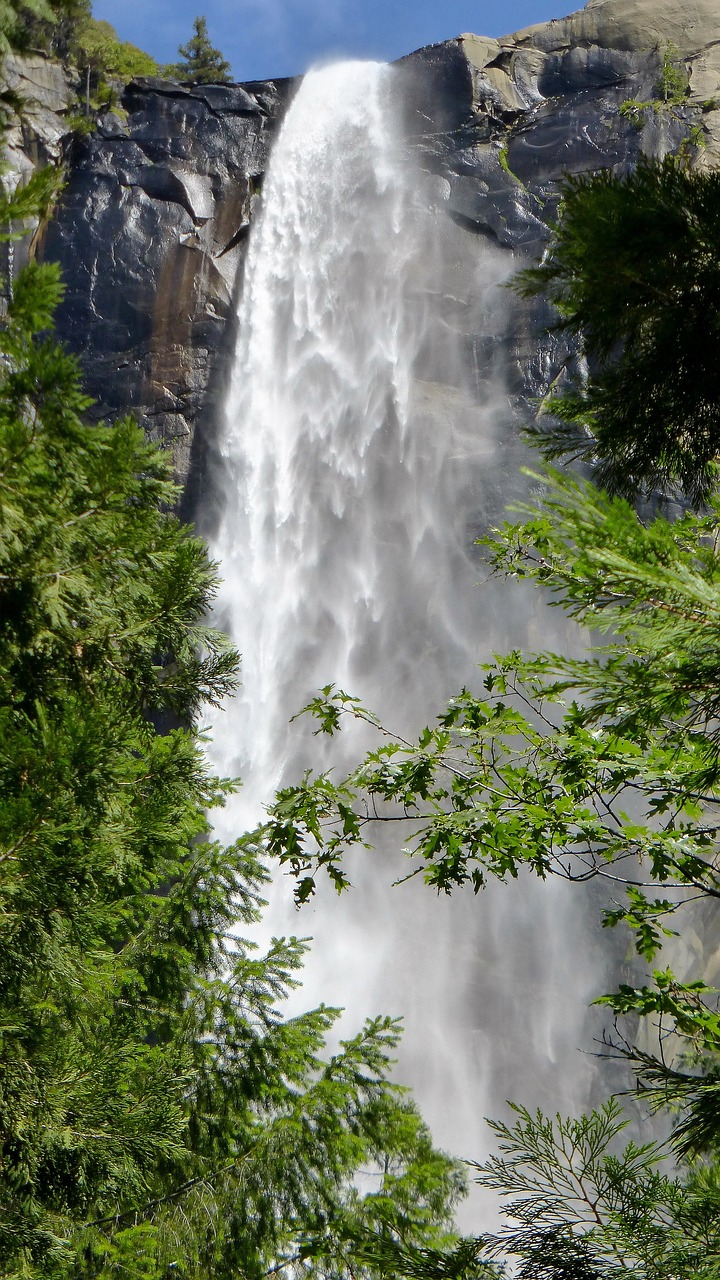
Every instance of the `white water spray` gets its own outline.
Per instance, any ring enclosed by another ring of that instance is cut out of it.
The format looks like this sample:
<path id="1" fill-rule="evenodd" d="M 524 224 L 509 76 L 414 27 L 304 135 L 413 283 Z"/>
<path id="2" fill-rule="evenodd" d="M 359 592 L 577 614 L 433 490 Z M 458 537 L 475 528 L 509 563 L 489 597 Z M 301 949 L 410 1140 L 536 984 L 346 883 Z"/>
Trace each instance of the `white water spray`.
<path id="1" fill-rule="evenodd" d="M 246 266 L 237 352 L 222 444 L 224 516 L 212 549 L 225 577 L 218 617 L 243 653 L 243 689 L 218 723 L 212 761 L 221 773 L 242 776 L 244 789 L 222 817 L 220 836 L 255 826 L 277 786 L 325 764 L 307 727 L 289 720 L 320 686 L 333 682 L 357 695 L 398 733 L 415 733 L 464 684 L 477 684 L 476 665 L 496 650 L 527 641 L 526 605 L 504 606 L 497 587 L 476 585 L 483 571 L 471 553 L 479 489 L 494 465 L 495 436 L 506 399 L 495 379 L 471 387 L 451 315 L 461 289 L 476 333 L 492 336 L 504 317 L 500 283 L 508 267 L 501 254 L 429 210 L 428 185 L 402 147 L 393 102 L 393 70 L 354 62 L 308 74 L 289 111 L 273 152 Z M 388 888 L 399 863 L 383 851 L 353 864 L 354 890 L 339 900 L 329 891 L 298 918 L 287 880 L 277 883 L 266 931 L 315 934 L 301 1004 L 323 1001 L 346 1005 L 348 1026 L 378 1011 L 404 1015 L 407 1030 L 398 1074 L 411 1084 L 439 1142 L 465 1157 L 479 1157 L 485 1146 L 481 1120 L 507 1097 L 564 1109 L 583 1098 L 589 1071 L 577 1053 L 588 999 L 598 991 L 578 901 L 557 886 L 495 886 L 480 896 L 437 901 L 422 885 Z M 332 744 L 338 771 L 363 743 L 351 731 Z"/>

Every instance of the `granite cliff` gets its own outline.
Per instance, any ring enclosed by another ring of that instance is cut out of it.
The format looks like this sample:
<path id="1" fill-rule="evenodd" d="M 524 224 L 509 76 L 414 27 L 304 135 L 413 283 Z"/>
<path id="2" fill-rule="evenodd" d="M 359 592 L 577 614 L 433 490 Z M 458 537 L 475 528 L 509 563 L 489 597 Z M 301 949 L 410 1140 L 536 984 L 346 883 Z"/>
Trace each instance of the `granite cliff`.
<path id="1" fill-rule="evenodd" d="M 98 417 L 133 410 L 151 436 L 173 449 L 178 475 L 188 486 L 188 512 L 196 503 L 224 389 L 247 234 L 256 210 L 273 137 L 293 90 L 293 81 L 272 81 L 233 86 L 187 87 L 152 79 L 133 81 L 124 91 L 121 108 L 100 114 L 93 134 L 73 135 L 65 119 L 72 94 L 66 74 L 41 60 L 13 58 L 5 67 L 6 81 L 22 101 L 9 140 L 9 158 L 17 175 L 64 152 L 68 181 L 50 223 L 34 233 L 36 251 L 61 263 L 68 288 L 58 319 L 59 336 L 80 356 Z M 632 166 L 641 154 L 685 153 L 693 165 L 720 162 L 720 14 L 712 0 L 590 0 L 581 12 L 495 40 L 470 33 L 412 54 L 399 63 L 407 140 L 432 178 L 432 198 L 465 238 L 469 255 L 480 236 L 519 261 L 540 254 L 557 208 L 558 182 L 564 174 Z M 463 296 L 463 271 L 458 269 L 436 305 L 463 334 L 472 360 L 501 373 L 515 412 L 526 416 L 530 399 L 543 394 L 573 359 L 562 341 L 543 332 L 548 318 L 542 305 L 513 303 L 499 334 L 478 333 L 471 296 Z M 684 96 L 668 97 L 662 82 L 669 63 L 688 84 Z M 443 372 L 435 366 L 429 377 L 441 385 Z"/>

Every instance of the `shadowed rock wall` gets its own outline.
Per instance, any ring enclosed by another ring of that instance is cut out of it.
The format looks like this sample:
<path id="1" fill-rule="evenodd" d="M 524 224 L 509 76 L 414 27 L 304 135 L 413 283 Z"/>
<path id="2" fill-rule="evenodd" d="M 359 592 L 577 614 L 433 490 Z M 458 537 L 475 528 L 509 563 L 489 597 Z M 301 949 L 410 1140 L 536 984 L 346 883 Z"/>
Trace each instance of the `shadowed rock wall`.
<path id="1" fill-rule="evenodd" d="M 190 469 L 194 428 L 213 419 L 223 382 L 224 357 L 231 343 L 236 291 L 245 240 L 267 160 L 273 129 L 288 93 L 288 83 L 187 88 L 151 79 L 133 82 L 124 93 L 122 112 L 101 114 L 95 134 L 74 139 L 69 155 L 69 180 L 57 213 L 45 232 L 43 255 L 61 262 L 68 289 L 57 319 L 59 336 L 82 358 L 88 392 L 97 399 L 97 416 L 136 412 L 149 435 L 174 451 L 178 477 L 184 481 Z"/>

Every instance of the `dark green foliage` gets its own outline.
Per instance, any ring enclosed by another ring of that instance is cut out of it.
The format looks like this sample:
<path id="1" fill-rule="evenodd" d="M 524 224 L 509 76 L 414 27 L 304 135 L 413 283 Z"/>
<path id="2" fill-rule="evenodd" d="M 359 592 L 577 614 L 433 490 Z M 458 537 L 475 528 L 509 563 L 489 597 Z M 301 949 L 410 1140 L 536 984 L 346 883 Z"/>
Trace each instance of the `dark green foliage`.
<path id="1" fill-rule="evenodd" d="M 199 83 L 229 83 L 231 79 L 231 66 L 223 57 L 220 51 L 213 46 L 208 36 L 207 21 L 203 15 L 194 19 L 193 27 L 195 33 L 186 44 L 179 46 L 178 50 L 182 61 L 165 68 L 165 74 L 184 82 Z"/>
<path id="2" fill-rule="evenodd" d="M 0 0 L 0 56 L 22 41 L 25 22 L 34 20 L 53 21 L 53 8 L 49 0 Z"/>
<path id="3" fill-rule="evenodd" d="M 71 55 L 76 34 L 81 24 L 89 17 L 91 10 L 91 0 L 26 0 L 22 4 L 14 0 L 3 0 L 4 4 L 17 15 L 8 36 L 11 45 L 22 52 L 31 49 L 39 49 L 57 57 L 66 58 Z"/>
<path id="4" fill-rule="evenodd" d="M 250 837 L 225 850 L 210 838 L 207 813 L 230 789 L 208 773 L 196 724 L 199 710 L 218 703 L 236 682 L 238 657 L 206 622 L 217 578 L 203 546 L 171 513 L 177 496 L 165 459 L 129 419 L 112 426 L 86 426 L 76 363 L 50 337 L 53 310 L 62 292 L 56 267 L 32 263 L 18 278 L 0 337 L 0 1272 L 8 1276 L 134 1280 L 259 1278 L 274 1268 L 312 1276 L 371 1275 L 373 1268 L 352 1258 L 353 1231 L 442 1248 L 464 1179 L 456 1163 L 436 1151 L 415 1109 L 386 1078 L 399 1030 L 388 1019 L 377 1019 L 325 1061 L 322 1047 L 337 1013 L 324 1007 L 290 1020 L 282 1016 L 282 998 L 297 981 L 304 945 L 277 939 L 263 956 L 241 937 L 256 922 L 267 877 Z M 6 212 L 16 218 L 30 198 L 23 194 Z M 154 726 L 168 722 L 185 725 L 161 735 Z"/>
<path id="5" fill-rule="evenodd" d="M 689 171 L 670 157 L 660 164 L 643 160 L 629 177 L 607 171 L 568 179 L 563 186 L 561 215 L 545 262 L 518 275 L 517 287 L 524 295 L 545 294 L 561 313 L 560 326 L 581 337 L 590 363 L 587 381 L 545 402 L 544 411 L 553 421 L 539 420 L 537 440 L 547 457 L 569 456 L 597 462 L 597 481 L 623 494 L 680 488 L 694 503 L 707 500 L 714 483 L 714 464 L 720 445 L 720 367 L 713 355 L 720 333 L 720 264 L 716 250 L 720 234 L 720 173 Z"/>
<path id="6" fill-rule="evenodd" d="M 365 1237 L 357 1246 L 361 1255 L 371 1256 L 383 1276 L 411 1280 L 492 1280 L 510 1274 L 522 1280 L 608 1280 L 621 1274 L 639 1280 L 717 1280 L 720 1275 L 720 1184 L 715 1170 L 701 1166 L 679 1175 L 670 1168 L 667 1153 L 656 1143 L 620 1145 L 627 1124 L 614 1100 L 585 1117 L 551 1119 L 515 1106 L 516 1123 L 491 1122 L 501 1153 L 474 1167 L 478 1184 L 503 1198 L 504 1223 L 499 1232 L 461 1241 L 450 1251 L 422 1249 Z"/>
<path id="7" fill-rule="evenodd" d="M 390 1278 L 401 1277 L 411 1280 L 497 1280 L 502 1274 L 501 1269 L 487 1260 L 484 1241 L 480 1239 L 462 1239 L 450 1250 L 419 1248 L 404 1244 L 386 1237 L 374 1237 L 367 1235 L 358 1238 L 355 1244 L 356 1256 L 377 1269 L 382 1276 Z"/>
<path id="8" fill-rule="evenodd" d="M 174 1081 L 183 1056 L 146 1045 L 147 1012 L 123 1012 L 127 993 L 142 986 L 157 1000 L 149 954 L 129 960 L 128 933 L 163 927 L 153 917 L 172 911 L 173 895 L 157 898 L 159 887 L 185 878 L 189 843 L 205 829 L 198 798 L 218 793 L 203 771 L 197 745 L 184 733 L 157 740 L 147 720 L 147 708 L 170 706 L 189 715 L 201 687 L 218 697 L 232 679 L 237 659 L 209 636 L 209 658 L 198 666 L 195 654 L 212 577 L 201 547 L 157 507 L 175 496 L 164 461 L 144 444 L 134 423 L 98 431 L 84 426 L 80 417 L 88 402 L 79 390 L 76 363 L 44 336 L 61 292 L 56 268 L 31 265 L 18 279 L 0 345 L 5 361 L 0 394 L 0 666 L 2 681 L 0 780 L 0 999 L 2 1006 L 2 1093 L 0 1104 L 6 1219 L 0 1238 L 3 1264 L 63 1251 L 68 1221 L 89 1212 L 100 1196 L 144 1191 L 148 1165 L 181 1149 L 184 1125 L 181 1087 Z M 171 964 L 164 955 L 162 988 L 183 993 L 193 956 L 187 952 Z M 201 950 L 209 947 L 211 921 L 196 937 Z M 172 663 L 166 691 L 158 653 Z"/>

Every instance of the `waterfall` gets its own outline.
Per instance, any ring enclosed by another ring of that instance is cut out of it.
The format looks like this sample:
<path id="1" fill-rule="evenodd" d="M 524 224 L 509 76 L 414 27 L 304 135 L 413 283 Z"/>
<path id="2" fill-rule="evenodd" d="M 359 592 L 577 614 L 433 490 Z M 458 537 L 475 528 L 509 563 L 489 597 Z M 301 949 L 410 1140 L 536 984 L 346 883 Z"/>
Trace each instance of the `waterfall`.
<path id="1" fill-rule="evenodd" d="M 374 63 L 347 63 L 307 74 L 275 143 L 246 263 L 235 362 L 222 439 L 222 519 L 211 549 L 225 579 L 217 615 L 243 654 L 243 688 L 216 723 L 212 763 L 224 775 L 241 775 L 244 787 L 222 816 L 218 834 L 229 837 L 256 824 L 276 787 L 330 761 L 340 770 L 364 745 L 359 729 L 333 741 L 327 761 L 309 726 L 289 720 L 318 688 L 333 681 L 373 707 L 396 733 L 417 732 L 463 684 L 480 686 L 477 664 L 499 649 L 538 641 L 537 628 L 546 626 L 542 607 L 502 585 L 487 583 L 472 541 L 484 518 L 481 495 L 502 485 L 496 444 L 509 416 L 499 368 L 480 370 L 469 358 L 463 328 L 491 342 L 508 322 L 507 255 L 451 223 L 442 210 L 442 181 L 422 173 L 402 140 L 393 69 Z M 564 1109 L 585 1102 L 592 1068 L 575 1050 L 586 1035 L 586 1004 L 601 987 L 601 953 L 576 890 L 529 881 L 439 900 L 418 883 L 390 889 L 403 859 L 389 844 L 352 861 L 353 891 L 339 899 L 328 889 L 298 915 L 287 878 L 277 878 L 265 931 L 315 935 L 301 1005 L 322 1001 L 347 1007 L 345 1030 L 378 1011 L 403 1016 L 407 1027 L 397 1074 L 411 1085 L 439 1143 L 465 1157 L 480 1157 L 488 1147 L 481 1120 L 509 1098 Z"/>

